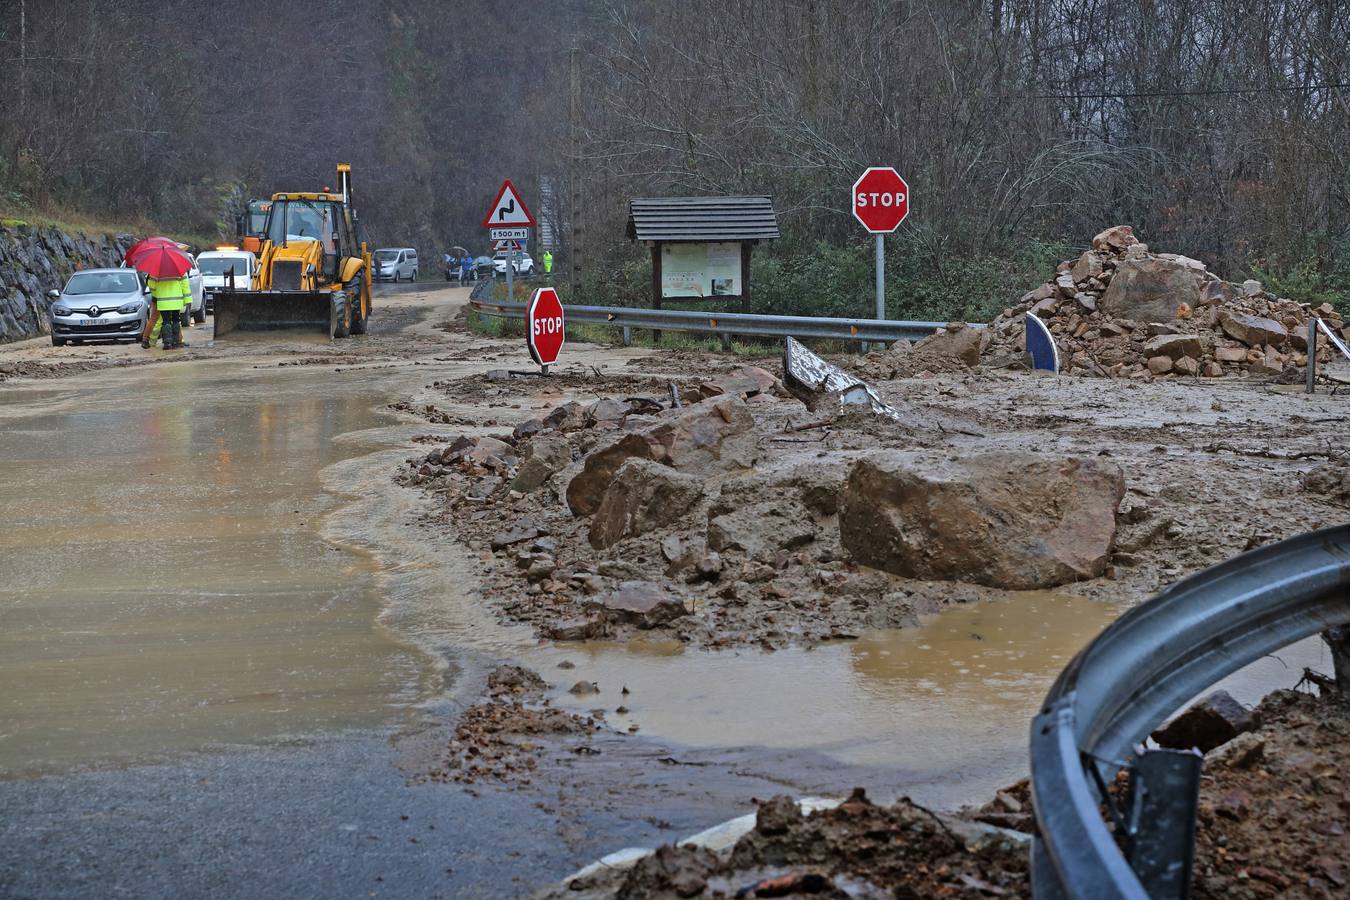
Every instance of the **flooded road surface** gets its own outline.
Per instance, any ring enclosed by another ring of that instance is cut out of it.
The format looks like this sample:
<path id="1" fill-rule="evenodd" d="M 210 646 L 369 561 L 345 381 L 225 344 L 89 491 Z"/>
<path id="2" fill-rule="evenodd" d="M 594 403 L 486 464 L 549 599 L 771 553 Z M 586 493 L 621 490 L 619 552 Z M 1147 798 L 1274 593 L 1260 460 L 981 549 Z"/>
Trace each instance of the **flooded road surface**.
<path id="1" fill-rule="evenodd" d="M 316 524 L 340 499 L 319 487 L 322 468 L 369 449 L 334 441 L 339 435 L 388 421 L 373 411 L 382 396 L 351 378 L 334 391 L 329 372 L 286 370 L 227 372 L 211 366 L 167 365 L 79 378 L 60 389 L 8 390 L 0 397 L 0 457 L 8 463 L 0 488 L 0 774 L 34 773 L 112 760 L 140 759 L 222 743 L 256 743 L 308 732 L 388 722 L 418 694 L 421 658 L 375 625 L 382 601 L 373 560 L 322 539 Z"/>
<path id="2" fill-rule="evenodd" d="M 703 750 L 752 747 L 797 751 L 888 776 L 876 793 L 900 792 L 943 807 L 974 801 L 1025 773 L 1027 724 L 1060 668 L 1119 612 L 1108 604 L 1056 593 L 1013 594 L 1006 601 L 952 608 L 919 626 L 806 649 L 703 652 L 670 643 L 548 645 L 523 626 L 502 626 L 484 601 L 463 548 L 417 523 L 432 501 L 421 491 L 400 488 L 390 479 L 415 434 L 461 430 L 395 418 L 385 407 L 435 381 L 503 365 L 504 344 L 439 332 L 405 307 L 400 328 L 418 332 L 424 356 L 366 368 L 266 364 L 246 355 L 112 370 L 46 383 L 0 388 L 0 458 L 8 461 L 0 492 L 0 775 L 19 776 L 118 762 L 142 762 L 220 746 L 272 744 L 294 737 L 414 725 L 430 710 L 474 699 L 486 667 L 511 659 L 535 668 L 553 685 L 553 703 L 575 710 L 603 709 L 615 730 Z M 633 351 L 587 348 L 587 364 L 620 366 Z M 1252 686 L 1287 686 L 1295 681 L 1269 661 Z M 577 680 L 597 682 L 600 694 L 579 699 L 566 691 Z"/>

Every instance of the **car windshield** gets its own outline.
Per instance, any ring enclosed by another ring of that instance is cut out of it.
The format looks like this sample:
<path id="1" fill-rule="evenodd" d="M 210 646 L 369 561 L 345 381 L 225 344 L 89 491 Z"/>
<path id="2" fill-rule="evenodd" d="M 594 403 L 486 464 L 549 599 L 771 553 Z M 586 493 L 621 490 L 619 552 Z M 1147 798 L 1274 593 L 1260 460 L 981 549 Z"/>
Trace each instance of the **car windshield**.
<path id="1" fill-rule="evenodd" d="M 95 294 L 125 294 L 139 290 L 139 281 L 132 271 L 124 272 L 94 273 L 76 273 L 66 286 L 64 293 L 71 296 Z"/>
<path id="2" fill-rule="evenodd" d="M 205 257 L 198 260 L 199 269 L 203 275 L 217 276 L 226 274 L 227 270 L 233 268 L 236 275 L 246 274 L 248 268 L 245 257 Z"/>
<path id="3" fill-rule="evenodd" d="M 387 262 L 395 260 L 397 257 L 397 251 L 387 250 L 378 250 L 374 255 L 375 259 L 382 262 Z"/>

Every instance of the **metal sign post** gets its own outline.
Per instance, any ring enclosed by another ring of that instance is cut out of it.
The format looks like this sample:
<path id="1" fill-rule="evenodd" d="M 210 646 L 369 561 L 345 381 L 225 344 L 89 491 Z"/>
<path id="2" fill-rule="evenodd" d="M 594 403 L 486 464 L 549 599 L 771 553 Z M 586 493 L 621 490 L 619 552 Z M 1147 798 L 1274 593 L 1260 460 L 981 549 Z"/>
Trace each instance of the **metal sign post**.
<path id="1" fill-rule="evenodd" d="M 875 264 L 876 320 L 885 320 L 885 307 L 884 272 L 885 268 L 884 257 L 884 238 L 882 233 L 877 233 L 875 237 L 875 251 L 876 255 Z"/>

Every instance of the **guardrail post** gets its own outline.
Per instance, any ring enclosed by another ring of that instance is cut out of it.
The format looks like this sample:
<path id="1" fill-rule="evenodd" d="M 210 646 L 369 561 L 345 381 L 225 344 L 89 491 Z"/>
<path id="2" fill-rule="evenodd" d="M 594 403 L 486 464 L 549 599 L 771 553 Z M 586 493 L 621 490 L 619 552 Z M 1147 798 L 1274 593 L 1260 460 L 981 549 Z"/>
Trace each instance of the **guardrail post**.
<path id="1" fill-rule="evenodd" d="M 1310 394 L 1315 394 L 1315 383 L 1318 319 L 1314 317 L 1309 319 L 1307 326 L 1307 334 L 1306 345 L 1307 357 L 1305 393 Z"/>
<path id="2" fill-rule="evenodd" d="M 631 326 L 625 325 L 622 328 L 622 344 L 626 347 L 632 345 L 632 331 Z"/>
<path id="3" fill-rule="evenodd" d="M 1185 751 L 1160 749 L 1139 754 L 1131 768 L 1129 797 L 1131 826 L 1129 862 L 1152 900 L 1185 900 L 1190 896 L 1198 799 L 1203 756 L 1196 750 Z"/>

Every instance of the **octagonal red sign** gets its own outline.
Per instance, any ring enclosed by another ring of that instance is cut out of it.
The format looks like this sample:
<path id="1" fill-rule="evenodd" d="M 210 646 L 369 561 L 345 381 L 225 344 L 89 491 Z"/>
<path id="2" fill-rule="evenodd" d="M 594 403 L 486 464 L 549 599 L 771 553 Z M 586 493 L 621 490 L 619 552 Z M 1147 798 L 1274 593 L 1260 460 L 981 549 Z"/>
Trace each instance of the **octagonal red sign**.
<path id="1" fill-rule="evenodd" d="M 534 291 L 528 304 L 526 314 L 527 345 L 530 353 L 535 362 L 545 366 L 556 363 L 564 342 L 564 309 L 555 290 L 549 286 Z"/>
<path id="2" fill-rule="evenodd" d="M 854 184 L 852 190 L 852 210 L 854 215 L 870 232 L 881 233 L 894 231 L 909 213 L 909 192 L 907 184 L 893 167 L 870 167 Z"/>

